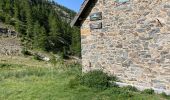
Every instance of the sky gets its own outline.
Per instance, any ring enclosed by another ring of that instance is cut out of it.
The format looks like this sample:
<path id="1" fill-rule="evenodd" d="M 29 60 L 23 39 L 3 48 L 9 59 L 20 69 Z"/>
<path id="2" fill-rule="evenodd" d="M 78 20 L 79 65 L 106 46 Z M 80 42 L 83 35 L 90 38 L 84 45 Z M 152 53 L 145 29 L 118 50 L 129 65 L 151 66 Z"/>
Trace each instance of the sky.
<path id="1" fill-rule="evenodd" d="M 79 11 L 80 7 L 84 0 L 53 0 L 56 2 L 64 6 L 77 12 Z"/>

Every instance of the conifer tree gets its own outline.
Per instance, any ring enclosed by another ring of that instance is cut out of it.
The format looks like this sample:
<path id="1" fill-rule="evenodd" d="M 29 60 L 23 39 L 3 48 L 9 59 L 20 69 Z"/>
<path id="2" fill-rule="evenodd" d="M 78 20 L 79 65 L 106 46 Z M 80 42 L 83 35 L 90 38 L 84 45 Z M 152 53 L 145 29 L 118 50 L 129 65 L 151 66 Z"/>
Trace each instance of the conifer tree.
<path id="1" fill-rule="evenodd" d="M 77 54 L 80 50 L 80 37 L 79 30 L 74 28 L 71 28 L 68 22 L 68 21 L 72 21 L 64 16 L 67 16 L 64 14 L 73 18 L 75 14 L 76 13 L 52 1 L 46 0 L 0 0 L 0 21 L 4 21 L 7 25 L 9 24 L 14 26 L 16 31 L 20 33 L 20 37 L 23 45 L 25 48 L 36 49 L 41 49 L 52 52 L 56 53 L 59 52 L 63 52 L 63 54 L 67 54 L 70 51 L 72 51 L 72 54 Z"/>
<path id="2" fill-rule="evenodd" d="M 27 0 L 29 1 L 25 0 L 24 4 L 25 3 L 24 11 L 25 9 L 26 21 L 26 33 L 27 37 L 31 38 L 32 36 L 32 32 L 33 28 L 32 25 L 33 27 L 33 22 L 32 13 L 30 5 L 29 0 Z"/>
<path id="3" fill-rule="evenodd" d="M 0 0 L 0 12 L 2 12 L 3 8 L 2 10 L 3 6 L 3 0 Z"/>
<path id="4" fill-rule="evenodd" d="M 19 6 L 17 1 L 15 0 L 14 3 L 14 14 L 15 24 L 15 28 L 18 33 L 22 32 L 20 31 L 20 27 L 19 14 Z"/>

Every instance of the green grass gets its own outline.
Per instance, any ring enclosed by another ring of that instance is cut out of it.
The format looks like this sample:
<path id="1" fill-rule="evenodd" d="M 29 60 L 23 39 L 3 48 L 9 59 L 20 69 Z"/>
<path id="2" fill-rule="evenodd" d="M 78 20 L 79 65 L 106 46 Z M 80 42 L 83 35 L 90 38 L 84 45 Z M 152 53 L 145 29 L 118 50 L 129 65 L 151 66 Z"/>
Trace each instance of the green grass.
<path id="1" fill-rule="evenodd" d="M 160 95 L 152 94 L 143 94 L 139 92 L 128 91 L 122 88 L 110 88 L 103 90 L 94 89 L 79 85 L 76 86 L 71 88 L 69 85 L 70 80 L 74 79 L 76 76 L 81 74 L 81 71 L 79 65 L 73 64 L 68 66 L 66 65 L 62 65 L 59 67 L 32 67 L 24 65 L 11 64 L 7 64 L 3 63 L 4 64 L 0 64 L 0 100 L 166 100 L 170 99 L 169 97 L 164 97 Z"/>

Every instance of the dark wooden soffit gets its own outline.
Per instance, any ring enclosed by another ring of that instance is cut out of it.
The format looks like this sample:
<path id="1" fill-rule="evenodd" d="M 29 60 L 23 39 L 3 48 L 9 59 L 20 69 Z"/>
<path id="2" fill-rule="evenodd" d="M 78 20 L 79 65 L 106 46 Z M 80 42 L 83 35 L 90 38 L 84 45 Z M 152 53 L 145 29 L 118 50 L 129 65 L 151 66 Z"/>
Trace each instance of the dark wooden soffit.
<path id="1" fill-rule="evenodd" d="M 70 25 L 73 27 L 74 26 L 81 26 L 82 22 L 83 20 L 84 22 L 84 20 L 88 15 L 92 9 L 94 5 L 97 1 L 98 0 L 85 0 L 82 5 L 79 12 L 77 14 L 73 20 Z"/>

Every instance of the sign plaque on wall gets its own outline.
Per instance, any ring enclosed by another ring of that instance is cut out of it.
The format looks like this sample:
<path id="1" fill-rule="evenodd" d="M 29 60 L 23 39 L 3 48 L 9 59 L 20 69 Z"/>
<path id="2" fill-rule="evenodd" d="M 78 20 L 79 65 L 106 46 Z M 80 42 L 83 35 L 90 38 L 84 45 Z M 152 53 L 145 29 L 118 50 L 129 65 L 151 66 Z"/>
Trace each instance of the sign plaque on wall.
<path id="1" fill-rule="evenodd" d="M 101 29 L 102 27 L 102 22 L 97 22 L 99 23 L 92 23 L 90 24 L 90 28 L 91 30 L 96 29 Z"/>
<path id="2" fill-rule="evenodd" d="M 116 2 L 121 3 L 129 2 L 131 0 L 116 0 Z"/>
<path id="3" fill-rule="evenodd" d="M 102 12 L 96 12 L 98 13 L 94 13 L 90 15 L 90 21 L 92 21 L 101 20 L 102 18 Z"/>
<path id="4" fill-rule="evenodd" d="M 116 6 L 124 5 L 125 4 L 129 3 L 130 0 L 116 0 Z"/>

